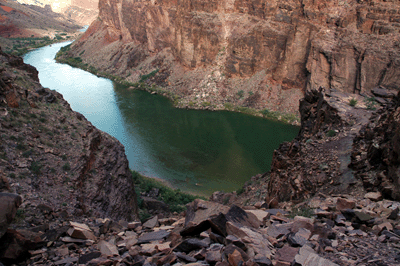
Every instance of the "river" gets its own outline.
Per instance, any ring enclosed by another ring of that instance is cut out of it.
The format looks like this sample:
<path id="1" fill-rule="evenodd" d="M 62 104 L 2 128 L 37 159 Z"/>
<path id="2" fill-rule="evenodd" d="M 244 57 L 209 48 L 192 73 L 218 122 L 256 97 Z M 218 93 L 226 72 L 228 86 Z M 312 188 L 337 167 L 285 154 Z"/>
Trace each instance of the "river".
<path id="1" fill-rule="evenodd" d="M 93 125 L 117 138 L 125 147 L 130 168 L 147 176 L 160 178 L 168 181 L 171 185 L 184 191 L 208 196 L 214 191 L 218 190 L 228 192 L 238 189 L 253 175 L 266 172 L 270 169 L 273 151 L 284 141 L 291 141 L 298 134 L 298 127 L 243 114 L 225 111 L 186 110 L 174 108 L 171 102 L 163 96 L 150 94 L 144 91 L 130 90 L 107 79 L 98 77 L 85 71 L 55 62 L 54 57 L 58 50 L 70 42 L 43 47 L 30 52 L 24 56 L 24 62 L 32 65 L 38 69 L 41 84 L 62 94 L 73 110 L 82 113 Z"/>

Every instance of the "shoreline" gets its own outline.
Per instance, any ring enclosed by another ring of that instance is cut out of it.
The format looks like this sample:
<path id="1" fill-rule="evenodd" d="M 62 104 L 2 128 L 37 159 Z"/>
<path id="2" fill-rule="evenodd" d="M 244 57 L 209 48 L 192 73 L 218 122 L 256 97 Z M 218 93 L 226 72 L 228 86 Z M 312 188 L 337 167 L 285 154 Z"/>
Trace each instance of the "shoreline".
<path id="1" fill-rule="evenodd" d="M 152 176 L 148 176 L 142 173 L 132 169 L 129 170 L 132 171 L 130 172 L 139 174 L 142 178 L 152 180 L 157 182 L 164 186 L 169 188 L 175 191 L 179 191 L 183 193 L 198 197 L 204 197 L 208 198 L 212 195 L 200 194 L 202 193 L 196 193 L 192 191 L 185 191 L 175 187 L 167 180 L 159 177 Z M 233 191 L 232 192 L 228 192 L 228 193 L 232 193 Z M 215 191 L 212 193 L 216 192 L 218 191 Z"/>
<path id="2" fill-rule="evenodd" d="M 171 100 L 175 108 L 197 110 L 220 111 L 227 111 L 236 112 L 280 122 L 291 125 L 300 126 L 300 118 L 299 114 L 289 113 L 285 113 L 277 111 L 271 111 L 267 109 L 258 109 L 227 103 L 220 103 L 219 106 L 214 106 L 205 104 L 203 105 L 195 105 L 185 104 L 180 101 L 181 97 L 159 86 L 147 84 L 146 80 L 134 83 L 128 81 L 122 77 L 113 75 L 106 72 L 99 71 L 93 66 L 83 62 L 83 60 L 79 57 L 67 57 L 65 56 L 70 49 L 71 44 L 61 48 L 59 52 L 56 55 L 55 59 L 57 63 L 67 64 L 73 67 L 75 67 L 91 73 L 97 76 L 109 79 L 121 85 L 126 86 L 126 90 L 141 90 L 146 91 L 152 94 L 159 94 Z"/>

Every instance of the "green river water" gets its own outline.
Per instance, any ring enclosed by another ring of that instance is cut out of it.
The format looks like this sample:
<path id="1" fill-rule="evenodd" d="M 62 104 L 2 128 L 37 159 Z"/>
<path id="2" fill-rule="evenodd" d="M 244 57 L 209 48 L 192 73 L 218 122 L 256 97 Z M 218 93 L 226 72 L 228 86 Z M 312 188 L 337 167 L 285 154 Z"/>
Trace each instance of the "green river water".
<path id="1" fill-rule="evenodd" d="M 187 192 L 206 195 L 218 190 L 228 192 L 239 189 L 252 175 L 269 171 L 273 152 L 282 142 L 291 140 L 298 134 L 298 127 L 234 112 L 220 111 L 216 112 L 210 111 L 188 110 L 174 108 L 171 102 L 164 97 L 137 90 L 130 90 L 107 79 L 97 77 L 85 71 L 55 62 L 54 58 L 57 51 L 69 43 L 60 43 L 38 49 L 25 55 L 24 61 L 38 68 L 40 82 L 44 86 L 62 93 L 73 109 L 81 113 L 98 128 L 114 136 L 124 145 L 129 162 L 130 168 L 147 176 L 160 178 L 167 181 L 173 186 Z"/>

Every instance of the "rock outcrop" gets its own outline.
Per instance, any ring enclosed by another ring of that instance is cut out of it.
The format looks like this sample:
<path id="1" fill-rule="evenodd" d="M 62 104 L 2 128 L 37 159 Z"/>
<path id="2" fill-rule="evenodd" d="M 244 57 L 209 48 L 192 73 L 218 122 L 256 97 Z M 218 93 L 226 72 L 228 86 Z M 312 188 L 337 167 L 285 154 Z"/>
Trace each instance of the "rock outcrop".
<path id="1" fill-rule="evenodd" d="M 298 137 L 290 143 L 283 143 L 274 153 L 268 188 L 268 196 L 270 200 L 276 199 L 278 202 L 291 200 L 298 201 L 310 197 L 318 192 L 333 193 L 355 193 L 362 189 L 361 182 L 356 178 L 348 167 L 352 149 L 353 140 L 363 125 L 368 124 L 368 119 L 374 111 L 365 107 L 365 98 L 355 95 L 348 95 L 336 92 L 327 93 L 321 90 L 308 92 L 300 104 L 302 123 Z M 351 99 L 357 102 L 357 107 L 352 107 L 349 103 Z"/>
<path id="2" fill-rule="evenodd" d="M 82 216 L 94 215 L 98 217 L 106 217 L 131 221 L 138 218 L 138 213 L 133 180 L 123 146 L 114 138 L 96 128 L 80 114 L 73 111 L 60 93 L 42 87 L 39 83 L 37 69 L 23 63 L 22 58 L 8 55 L 0 51 L 0 173 L 5 174 L 5 182 L 2 182 L 2 189 L 21 195 L 23 201 L 18 219 L 29 227 L 42 225 L 55 217 Z"/>
<path id="3" fill-rule="evenodd" d="M 362 182 L 367 191 L 378 191 L 382 193 L 384 197 L 393 199 L 400 200 L 400 108 L 400 95 L 397 95 L 389 105 L 371 118 L 368 125 L 364 126 L 360 132 L 359 136 L 355 140 L 352 156 L 351 166 L 355 171 L 357 176 Z"/>
<path id="4" fill-rule="evenodd" d="M 179 106 L 222 108 L 237 105 L 259 109 L 267 109 L 296 113 L 299 101 L 307 90 L 315 90 L 322 86 L 327 90 L 333 89 L 339 92 L 356 93 L 366 93 L 378 86 L 398 90 L 400 73 L 399 68 L 399 5 L 397 1 L 370 0 L 366 1 L 267 1 L 263 0 L 253 1 L 198 1 L 194 0 L 174 1 L 155 1 L 99 0 L 99 16 L 82 38 L 75 42 L 68 56 L 74 57 L 79 56 L 87 63 L 103 71 L 120 76 L 131 82 L 143 82 L 160 85 L 179 97 Z"/>
<path id="5" fill-rule="evenodd" d="M 18 208 L 21 204 L 22 203 L 22 199 L 19 195 L 8 193 L 0 193 L 0 240 L 7 230 L 8 226 L 10 225 L 14 218 L 16 214 Z"/>

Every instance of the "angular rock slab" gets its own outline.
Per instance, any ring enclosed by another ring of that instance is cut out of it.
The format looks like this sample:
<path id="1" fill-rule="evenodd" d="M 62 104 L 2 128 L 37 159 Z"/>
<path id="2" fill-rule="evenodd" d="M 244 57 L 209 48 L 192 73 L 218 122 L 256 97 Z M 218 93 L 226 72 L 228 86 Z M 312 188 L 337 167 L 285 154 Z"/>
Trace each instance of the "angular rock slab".
<path id="1" fill-rule="evenodd" d="M 98 247 L 102 255 L 111 256 L 118 256 L 119 254 L 117 247 L 115 245 L 103 240 L 98 243 Z"/>
<path id="2" fill-rule="evenodd" d="M 73 222 L 70 222 L 71 227 L 67 232 L 72 238 L 83 239 L 88 240 L 94 240 L 95 242 L 96 238 L 94 234 L 93 234 L 91 229 L 85 224 Z"/>
<path id="3" fill-rule="evenodd" d="M 9 225 L 13 220 L 16 214 L 18 208 L 22 203 L 22 199 L 19 195 L 10 193 L 0 193 L 0 239 L 5 233 Z"/>
<path id="4" fill-rule="evenodd" d="M 295 257 L 295 262 L 303 266 L 318 266 L 322 265 L 327 266 L 339 266 L 339 265 L 332 262 L 317 255 L 312 248 L 306 245 L 302 247 L 301 247 L 298 254 Z"/>
<path id="5" fill-rule="evenodd" d="M 143 227 L 152 229 L 153 228 L 157 226 L 158 224 L 158 217 L 157 215 L 148 220 L 143 224 Z"/>
<path id="6" fill-rule="evenodd" d="M 158 231 L 152 232 L 144 234 L 138 238 L 138 244 L 147 243 L 152 241 L 156 241 L 161 240 L 169 236 L 170 234 L 171 233 L 164 230 L 160 230 Z"/>
<path id="7" fill-rule="evenodd" d="M 197 235 L 206 230 L 211 228 L 214 233 L 225 236 L 226 234 L 225 223 L 226 225 L 226 219 L 225 214 L 229 211 L 229 207 L 218 203 L 205 201 L 200 199 L 197 199 L 187 205 L 187 209 L 184 230 L 180 231 L 182 236 L 192 236 Z"/>
<path id="8" fill-rule="evenodd" d="M 258 232 L 254 229 L 243 226 L 238 226 L 238 225 L 231 222 L 227 222 L 227 233 L 231 234 L 241 239 L 246 239 L 248 249 L 249 248 L 251 248 L 256 252 L 254 253 L 262 255 L 268 258 L 271 258 L 272 252 L 271 254 L 270 245 L 271 245 L 266 236 Z"/>

